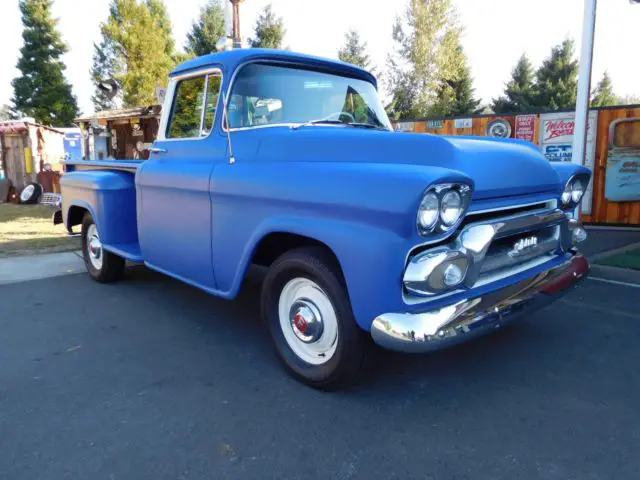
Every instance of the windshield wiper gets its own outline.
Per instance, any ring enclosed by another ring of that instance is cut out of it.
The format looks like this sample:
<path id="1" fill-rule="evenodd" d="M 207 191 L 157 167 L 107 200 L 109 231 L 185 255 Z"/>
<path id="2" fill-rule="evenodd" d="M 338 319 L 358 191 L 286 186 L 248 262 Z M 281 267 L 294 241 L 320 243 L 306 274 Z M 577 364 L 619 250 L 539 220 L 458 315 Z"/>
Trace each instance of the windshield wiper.
<path id="1" fill-rule="evenodd" d="M 340 120 L 334 120 L 327 118 L 320 119 L 312 120 L 290 127 L 294 130 L 297 130 L 303 127 L 321 124 L 338 125 L 348 125 Z"/>
<path id="2" fill-rule="evenodd" d="M 348 125 L 359 128 L 375 129 L 378 130 L 389 131 L 388 129 L 382 126 L 367 123 L 355 122 L 351 122 L 346 125 Z"/>
<path id="3" fill-rule="evenodd" d="M 353 122 L 346 123 L 339 120 L 334 120 L 326 118 L 323 119 L 311 120 L 291 127 L 291 129 L 296 130 L 306 126 L 317 125 L 321 124 L 336 125 L 346 126 L 356 128 L 363 128 L 381 130 L 388 131 L 388 129 L 381 126 L 371 124 L 367 123 Z"/>

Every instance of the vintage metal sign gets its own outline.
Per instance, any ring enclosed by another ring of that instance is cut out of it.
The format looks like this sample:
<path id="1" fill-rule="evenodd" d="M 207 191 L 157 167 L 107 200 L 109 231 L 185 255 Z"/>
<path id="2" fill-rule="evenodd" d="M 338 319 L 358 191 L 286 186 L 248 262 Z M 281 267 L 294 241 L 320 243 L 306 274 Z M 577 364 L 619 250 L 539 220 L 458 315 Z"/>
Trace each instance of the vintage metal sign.
<path id="1" fill-rule="evenodd" d="M 444 121 L 442 120 L 428 120 L 426 123 L 426 129 L 431 130 L 435 130 L 444 128 Z"/>
<path id="2" fill-rule="evenodd" d="M 495 119 L 488 123 L 486 135 L 497 138 L 510 138 L 512 130 L 511 124 L 507 120 L 500 118 Z"/>
<path id="3" fill-rule="evenodd" d="M 515 123 L 515 138 L 525 140 L 530 142 L 534 142 L 535 138 L 535 129 L 536 115 L 517 115 Z"/>
<path id="4" fill-rule="evenodd" d="M 549 144 L 543 146 L 542 152 L 548 160 L 554 162 L 571 162 L 572 158 L 572 144 Z"/>
<path id="5" fill-rule="evenodd" d="M 588 118 L 588 128 L 584 162 L 580 159 L 574 159 L 572 155 L 572 145 L 575 126 L 575 112 L 541 114 L 539 134 L 540 147 L 547 160 L 555 162 L 574 162 L 582 164 L 593 170 L 595 162 L 595 157 L 597 117 L 597 111 L 590 111 Z M 582 212 L 587 214 L 591 213 L 593 190 L 593 182 L 590 182 L 582 201 Z"/>
<path id="6" fill-rule="evenodd" d="M 415 123 L 413 122 L 397 122 L 395 130 L 401 132 L 414 132 L 415 128 Z"/>
<path id="7" fill-rule="evenodd" d="M 609 129 L 609 142 L 605 186 L 605 198 L 610 201 L 621 202 L 636 201 L 640 200 L 640 144 L 633 142 L 631 138 L 640 138 L 640 118 L 624 118 L 611 122 Z M 626 126 L 634 135 L 626 135 L 616 142 L 616 131 L 619 126 Z"/>
<path id="8" fill-rule="evenodd" d="M 473 124 L 473 119 L 471 118 L 462 118 L 460 119 L 455 119 L 454 126 L 457 129 L 468 129 L 472 128 Z"/>

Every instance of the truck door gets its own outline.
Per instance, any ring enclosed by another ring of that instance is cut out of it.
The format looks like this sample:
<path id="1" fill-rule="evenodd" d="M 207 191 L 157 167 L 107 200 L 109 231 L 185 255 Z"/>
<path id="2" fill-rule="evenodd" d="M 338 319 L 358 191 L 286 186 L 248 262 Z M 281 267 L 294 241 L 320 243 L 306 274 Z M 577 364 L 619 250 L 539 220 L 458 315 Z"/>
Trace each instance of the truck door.
<path id="1" fill-rule="evenodd" d="M 137 190 L 139 237 L 142 256 L 150 267 L 208 289 L 216 289 L 213 272 L 211 235 L 212 229 L 211 200 L 209 190 L 210 177 L 216 163 L 223 161 L 226 150 L 225 138 L 212 133 L 218 104 L 222 78 L 220 69 L 215 68 L 188 74 L 172 79 L 169 86 L 158 137 L 152 148 L 149 160 L 144 162 L 136 177 Z"/>
<path id="2" fill-rule="evenodd" d="M 640 200 L 640 118 L 624 118 L 613 121 L 609 128 L 609 143 L 605 182 L 605 196 L 607 200 L 615 202 L 632 202 Z"/>

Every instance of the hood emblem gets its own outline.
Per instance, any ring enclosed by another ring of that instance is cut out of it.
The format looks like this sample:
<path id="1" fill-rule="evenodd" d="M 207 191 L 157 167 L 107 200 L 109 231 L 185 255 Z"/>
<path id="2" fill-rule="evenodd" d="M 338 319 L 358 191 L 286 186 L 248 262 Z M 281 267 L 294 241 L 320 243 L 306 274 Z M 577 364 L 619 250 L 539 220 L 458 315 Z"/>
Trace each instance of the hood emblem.
<path id="1" fill-rule="evenodd" d="M 531 236 L 529 237 L 525 237 L 520 239 L 513 244 L 512 250 L 508 252 L 509 256 L 514 257 L 521 255 L 536 248 L 538 244 L 538 238 L 535 236 Z"/>

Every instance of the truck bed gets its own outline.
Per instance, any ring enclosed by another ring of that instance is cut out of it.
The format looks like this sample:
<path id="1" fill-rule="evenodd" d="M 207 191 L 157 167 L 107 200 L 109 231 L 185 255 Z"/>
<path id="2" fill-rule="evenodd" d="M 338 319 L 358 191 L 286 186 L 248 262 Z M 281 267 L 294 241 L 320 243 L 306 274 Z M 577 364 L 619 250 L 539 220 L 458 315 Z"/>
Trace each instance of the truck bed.
<path id="1" fill-rule="evenodd" d="M 70 161 L 64 162 L 65 170 L 67 172 L 83 170 L 110 170 L 127 171 L 135 174 L 138 168 L 145 160 L 81 160 L 79 161 Z"/>

